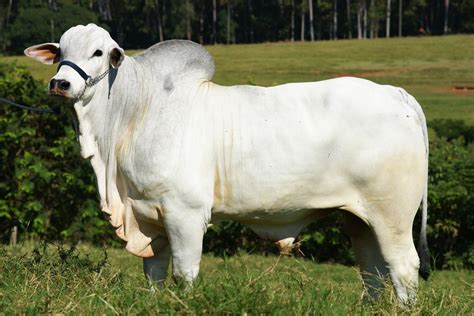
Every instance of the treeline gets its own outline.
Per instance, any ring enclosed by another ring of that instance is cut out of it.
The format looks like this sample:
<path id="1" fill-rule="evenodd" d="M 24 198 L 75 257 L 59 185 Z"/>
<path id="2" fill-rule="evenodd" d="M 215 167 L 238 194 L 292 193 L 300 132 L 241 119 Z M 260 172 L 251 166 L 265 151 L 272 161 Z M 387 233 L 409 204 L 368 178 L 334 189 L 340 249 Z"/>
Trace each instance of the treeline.
<path id="1" fill-rule="evenodd" d="M 34 80 L 29 73 L 20 67 L 0 63 L 0 96 L 22 104 L 46 105 L 60 111 L 56 114 L 37 114 L 6 106 L 0 106 L 0 243 L 23 241 L 31 238 L 72 242 L 81 241 L 98 245 L 109 244 L 120 245 L 120 239 L 115 236 L 113 227 L 104 219 L 100 210 L 95 178 L 89 161 L 80 159 L 79 146 L 76 140 L 71 121 L 62 107 L 44 93 L 44 83 Z M 442 120 L 427 123 L 434 131 L 430 139 L 428 243 L 436 266 L 442 268 L 474 268 L 474 211 L 474 127 L 466 125 L 461 121 Z M 315 223 L 299 236 L 303 239 L 302 251 L 308 257 L 321 261 L 333 260 L 344 263 L 352 263 L 354 259 L 348 240 L 345 236 L 338 216 L 331 216 Z M 277 248 L 270 242 L 263 242 L 251 230 L 236 223 L 228 222 L 211 227 L 205 237 L 204 250 L 219 255 L 231 255 L 243 250 L 251 252 L 259 251 L 274 252 Z M 415 236 L 420 227 L 418 214 L 414 228 Z"/>
<path id="2" fill-rule="evenodd" d="M 185 38 L 204 44 L 229 43 L 253 43 L 271 41 L 292 41 L 355 38 L 369 38 L 474 32 L 474 1 L 470 0 L 0 0 L 0 54 L 17 54 L 22 52 L 25 47 L 40 42 L 57 42 L 61 34 L 70 27 L 79 24 L 95 23 L 107 28 L 123 48 L 145 48 L 156 42 L 174 38 Z"/>

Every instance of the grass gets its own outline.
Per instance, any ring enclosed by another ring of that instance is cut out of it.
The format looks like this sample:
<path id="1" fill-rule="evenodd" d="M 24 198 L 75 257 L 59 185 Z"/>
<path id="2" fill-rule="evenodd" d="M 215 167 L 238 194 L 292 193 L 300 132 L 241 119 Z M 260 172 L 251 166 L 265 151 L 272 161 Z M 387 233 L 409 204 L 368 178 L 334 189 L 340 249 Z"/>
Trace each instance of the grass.
<path id="1" fill-rule="evenodd" d="M 217 83 L 226 85 L 239 84 L 253 84 L 267 86 L 291 82 L 314 81 L 332 78 L 343 75 L 353 75 L 369 79 L 382 84 L 389 84 L 403 87 L 417 98 L 422 105 L 427 116 L 428 120 L 449 118 L 465 120 L 470 125 L 474 124 L 474 93 L 455 92 L 453 88 L 457 86 L 474 86 L 474 35 L 456 35 L 441 37 L 420 37 L 367 40 L 346 40 L 296 43 L 270 43 L 250 45 L 219 45 L 207 47 L 216 61 L 216 73 L 213 80 Z M 37 79 L 48 80 L 55 74 L 56 67 L 43 65 L 25 57 L 0 57 L 0 61 L 11 62 L 15 61 L 27 67 Z M 138 51 L 128 51 L 129 56 Z"/>
<path id="2" fill-rule="evenodd" d="M 393 290 L 389 287 L 382 295 L 380 301 L 365 304 L 361 298 L 362 287 L 356 269 L 334 264 L 319 264 L 312 261 L 292 258 L 243 254 L 229 258 L 204 256 L 201 267 L 201 276 L 192 290 L 186 291 L 169 279 L 163 289 L 152 290 L 143 277 L 140 260 L 119 249 L 109 249 L 106 257 L 101 249 L 85 245 L 79 246 L 77 250 L 68 251 L 69 247 L 50 245 L 45 248 L 40 247 L 33 251 L 31 244 L 14 248 L 0 248 L 0 313 L 42 313 L 118 314 L 131 313 L 135 314 L 180 313 L 205 314 L 333 314 L 337 315 L 356 314 L 408 314 L 412 315 L 439 314 L 466 315 L 474 313 L 473 291 L 474 277 L 471 271 L 435 271 L 429 281 L 421 283 L 417 303 L 409 309 L 401 309 L 395 301 Z"/>

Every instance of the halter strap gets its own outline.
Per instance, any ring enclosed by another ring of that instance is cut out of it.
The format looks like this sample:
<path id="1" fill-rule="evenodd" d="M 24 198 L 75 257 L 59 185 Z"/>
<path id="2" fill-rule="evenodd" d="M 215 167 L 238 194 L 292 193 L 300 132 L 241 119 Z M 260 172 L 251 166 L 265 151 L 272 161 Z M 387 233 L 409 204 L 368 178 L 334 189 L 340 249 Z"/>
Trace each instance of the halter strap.
<path id="1" fill-rule="evenodd" d="M 108 69 L 103 73 L 95 78 L 93 78 L 90 76 L 83 70 L 77 65 L 70 61 L 64 60 L 60 62 L 58 66 L 57 71 L 64 65 L 68 66 L 74 69 L 85 81 L 85 83 L 87 87 L 91 87 L 98 83 L 101 80 L 109 73 L 110 69 L 111 68 Z"/>
<path id="2" fill-rule="evenodd" d="M 64 65 L 68 66 L 74 69 L 86 82 L 93 78 L 90 76 L 86 74 L 88 73 L 85 72 L 78 66 L 74 63 L 66 60 L 64 60 L 60 62 L 58 66 L 57 71 Z"/>

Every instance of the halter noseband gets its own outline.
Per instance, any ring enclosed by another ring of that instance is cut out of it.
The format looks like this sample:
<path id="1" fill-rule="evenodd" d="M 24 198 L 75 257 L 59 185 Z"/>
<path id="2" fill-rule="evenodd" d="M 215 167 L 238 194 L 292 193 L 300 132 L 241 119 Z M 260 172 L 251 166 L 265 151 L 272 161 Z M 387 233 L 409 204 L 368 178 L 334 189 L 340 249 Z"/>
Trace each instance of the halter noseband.
<path id="1" fill-rule="evenodd" d="M 70 61 L 64 60 L 60 62 L 58 66 L 57 71 L 64 65 L 68 66 L 74 69 L 85 81 L 85 83 L 87 87 L 91 87 L 98 83 L 101 80 L 109 73 L 110 69 L 110 67 L 103 73 L 97 77 L 93 78 L 90 76 L 83 70 L 77 65 Z"/>

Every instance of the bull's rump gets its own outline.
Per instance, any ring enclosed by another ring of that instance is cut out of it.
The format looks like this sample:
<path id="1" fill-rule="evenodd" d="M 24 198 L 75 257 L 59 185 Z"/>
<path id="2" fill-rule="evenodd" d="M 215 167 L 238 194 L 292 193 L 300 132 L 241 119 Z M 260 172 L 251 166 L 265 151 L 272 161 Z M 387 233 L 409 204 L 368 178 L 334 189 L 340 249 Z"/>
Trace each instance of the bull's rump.
<path id="1" fill-rule="evenodd" d="M 342 78 L 314 83 L 291 84 L 270 88 L 224 88 L 226 97 L 233 101 L 225 103 L 226 108 L 223 112 L 223 129 L 216 134 L 224 135 L 218 153 L 214 199 L 214 215 L 243 219 L 283 221 L 305 217 L 315 209 L 345 208 L 364 218 L 362 208 L 355 210 L 361 204 L 361 200 L 394 199 L 402 187 L 413 192 L 414 198 L 409 200 L 420 201 L 426 179 L 426 157 L 421 121 L 417 114 L 408 104 L 398 88 L 378 85 L 368 81 L 354 78 Z"/>

